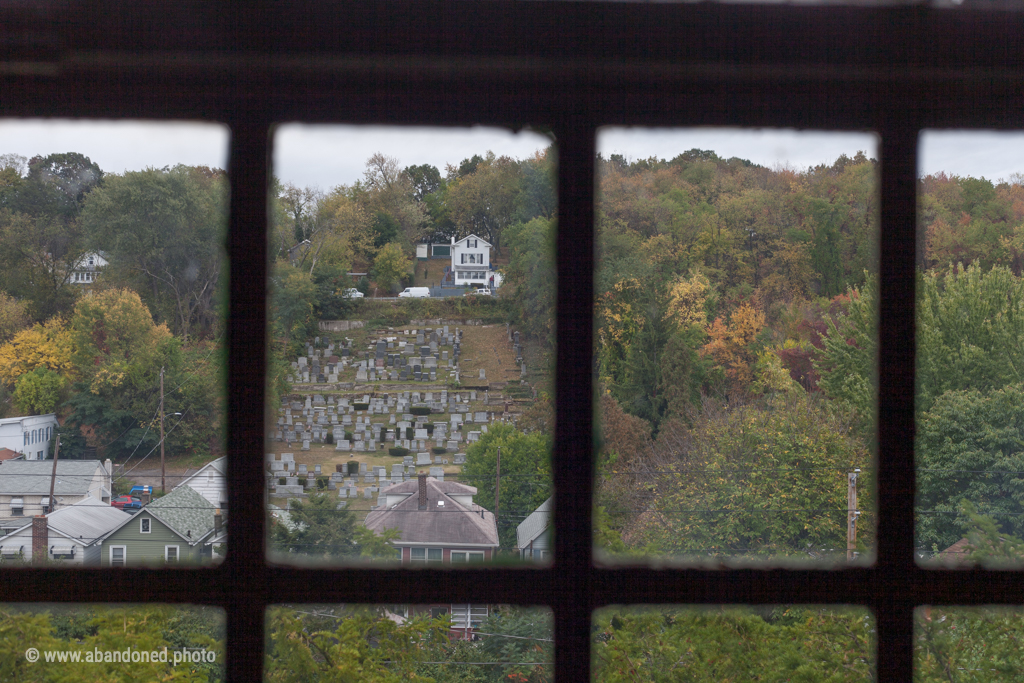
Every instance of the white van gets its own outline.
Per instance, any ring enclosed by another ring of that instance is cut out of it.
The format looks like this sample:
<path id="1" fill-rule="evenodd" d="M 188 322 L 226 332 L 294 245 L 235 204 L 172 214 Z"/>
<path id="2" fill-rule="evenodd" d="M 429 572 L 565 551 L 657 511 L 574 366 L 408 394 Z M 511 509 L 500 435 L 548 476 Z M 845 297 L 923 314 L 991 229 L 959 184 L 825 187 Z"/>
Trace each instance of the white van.
<path id="1" fill-rule="evenodd" d="M 408 287 L 397 295 L 400 297 L 425 298 L 430 298 L 430 287 Z"/>

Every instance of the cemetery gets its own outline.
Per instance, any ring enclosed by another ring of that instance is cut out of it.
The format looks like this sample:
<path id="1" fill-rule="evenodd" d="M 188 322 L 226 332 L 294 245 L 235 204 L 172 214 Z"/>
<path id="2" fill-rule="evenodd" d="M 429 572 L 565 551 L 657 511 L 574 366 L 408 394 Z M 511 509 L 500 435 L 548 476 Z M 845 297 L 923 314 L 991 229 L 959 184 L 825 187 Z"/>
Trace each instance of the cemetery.
<path id="1" fill-rule="evenodd" d="M 292 391 L 283 396 L 276 412 L 276 423 L 269 424 L 264 458 L 269 502 L 287 510 L 291 499 L 300 499 L 318 490 L 326 490 L 350 509 L 364 512 L 376 508 L 381 489 L 416 477 L 418 473 L 457 480 L 466 458 L 466 449 L 496 422 L 515 422 L 522 410 L 532 403 L 533 389 L 525 382 L 526 372 L 518 332 L 507 325 L 461 325 L 450 323 L 424 326 L 352 327 L 343 331 L 323 332 L 307 342 L 304 354 L 291 361 L 287 379 Z"/>

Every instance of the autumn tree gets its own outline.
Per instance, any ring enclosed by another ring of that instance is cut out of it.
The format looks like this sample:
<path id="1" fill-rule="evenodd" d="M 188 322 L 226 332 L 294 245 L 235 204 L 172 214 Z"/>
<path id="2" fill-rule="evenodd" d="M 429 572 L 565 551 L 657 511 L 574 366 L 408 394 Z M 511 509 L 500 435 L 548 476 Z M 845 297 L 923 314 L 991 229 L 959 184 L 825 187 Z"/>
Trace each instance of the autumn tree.
<path id="1" fill-rule="evenodd" d="M 70 331 L 64 321 L 58 318 L 54 318 L 43 324 L 37 324 L 16 334 L 9 342 L 0 347 L 0 380 L 12 387 L 21 376 L 40 368 L 53 371 L 65 377 L 72 377 L 77 374 L 72 361 L 73 343 Z"/>
<path id="2" fill-rule="evenodd" d="M 411 261 L 403 252 L 402 246 L 397 243 L 390 243 L 381 248 L 375 259 L 372 274 L 377 284 L 387 292 L 393 291 L 401 279 L 409 275 L 411 267 Z"/>
<path id="3" fill-rule="evenodd" d="M 703 347 L 703 352 L 723 369 L 734 390 L 743 391 L 753 380 L 753 367 L 756 362 L 757 352 L 755 341 L 766 323 L 764 313 L 756 309 L 748 302 L 743 302 L 729 317 L 728 323 L 724 317 L 718 317 L 706 331 L 711 340 Z"/>
<path id="4" fill-rule="evenodd" d="M 495 249 L 495 258 L 500 257 L 504 231 L 515 222 L 517 204 L 520 191 L 520 173 L 518 164 L 510 157 L 497 157 L 489 152 L 486 158 L 478 164 L 472 173 L 461 177 L 448 186 L 448 202 L 452 218 L 462 237 L 475 234 L 487 240 Z"/>
<path id="5" fill-rule="evenodd" d="M 410 247 L 420 239 L 426 222 L 426 208 L 414 198 L 417 191 L 412 179 L 399 165 L 397 159 L 377 152 L 367 160 L 360 189 L 362 203 L 371 214 L 381 212 L 391 217 L 401 228 L 400 239 Z"/>
<path id="6" fill-rule="evenodd" d="M 208 336 L 214 333 L 219 320 L 216 307 L 220 275 L 225 263 L 224 243 L 227 217 L 227 190 L 224 172 L 200 167 L 177 166 L 171 169 L 154 169 L 107 176 L 102 186 L 90 194 L 82 213 L 82 222 L 92 248 L 105 250 L 111 256 L 103 278 L 112 283 L 130 286 L 146 298 L 147 304 L 161 320 L 169 321 L 178 335 L 187 343 L 191 335 Z"/>

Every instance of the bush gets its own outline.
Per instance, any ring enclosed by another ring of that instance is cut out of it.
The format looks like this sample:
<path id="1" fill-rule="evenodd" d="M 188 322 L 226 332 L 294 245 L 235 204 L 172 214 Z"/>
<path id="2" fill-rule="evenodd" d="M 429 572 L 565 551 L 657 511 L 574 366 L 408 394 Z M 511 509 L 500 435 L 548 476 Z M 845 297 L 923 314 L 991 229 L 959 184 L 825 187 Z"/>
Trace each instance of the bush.
<path id="1" fill-rule="evenodd" d="M 286 485 L 286 478 L 284 477 L 280 477 L 278 480 L 278 484 L 281 485 Z"/>
<path id="2" fill-rule="evenodd" d="M 409 408 L 409 413 L 415 416 L 425 416 L 431 414 L 431 409 L 427 406 L 413 406 Z"/>
<path id="3" fill-rule="evenodd" d="M 349 431 L 345 431 L 345 440 L 347 440 L 351 442 L 353 439 L 353 433 Z"/>
<path id="4" fill-rule="evenodd" d="M 433 423 L 429 423 L 425 425 L 428 435 L 433 435 L 434 427 Z"/>
<path id="5" fill-rule="evenodd" d="M 328 444 L 333 444 L 335 443 L 333 433 L 329 431 L 326 435 L 324 443 Z"/>
<path id="6" fill-rule="evenodd" d="M 391 447 L 388 452 L 392 456 L 403 457 L 409 454 L 410 450 L 403 447 Z"/>
<path id="7" fill-rule="evenodd" d="M 327 488 L 328 477 L 324 475 L 316 476 L 316 485 L 318 489 L 322 490 Z"/>
<path id="8" fill-rule="evenodd" d="M 347 461 L 347 469 L 349 475 L 358 475 L 359 471 L 359 462 L 354 460 Z"/>
<path id="9" fill-rule="evenodd" d="M 405 429 L 405 438 L 408 439 L 412 439 L 414 435 L 414 429 L 410 427 Z"/>
<path id="10" fill-rule="evenodd" d="M 440 447 L 432 447 L 432 452 L 436 455 L 440 455 L 444 454 L 448 452 L 446 448 Z"/>
<path id="11" fill-rule="evenodd" d="M 358 411 L 363 411 L 368 409 L 370 404 L 366 403 L 354 403 L 353 408 Z"/>

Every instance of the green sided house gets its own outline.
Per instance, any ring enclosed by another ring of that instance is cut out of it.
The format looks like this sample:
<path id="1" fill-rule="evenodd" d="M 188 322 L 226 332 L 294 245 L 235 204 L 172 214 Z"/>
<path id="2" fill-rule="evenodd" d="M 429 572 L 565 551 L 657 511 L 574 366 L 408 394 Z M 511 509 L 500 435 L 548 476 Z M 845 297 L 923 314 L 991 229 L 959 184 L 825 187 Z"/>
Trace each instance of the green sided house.
<path id="1" fill-rule="evenodd" d="M 181 563 L 196 564 L 210 562 L 212 547 L 210 539 L 221 532 L 219 511 L 203 496 L 188 486 L 180 486 L 164 496 L 153 501 L 105 536 L 102 543 L 101 566 L 150 566 Z"/>

